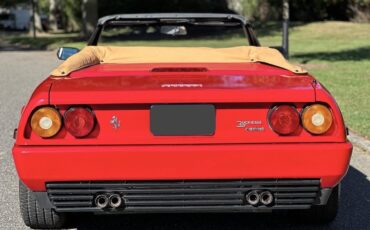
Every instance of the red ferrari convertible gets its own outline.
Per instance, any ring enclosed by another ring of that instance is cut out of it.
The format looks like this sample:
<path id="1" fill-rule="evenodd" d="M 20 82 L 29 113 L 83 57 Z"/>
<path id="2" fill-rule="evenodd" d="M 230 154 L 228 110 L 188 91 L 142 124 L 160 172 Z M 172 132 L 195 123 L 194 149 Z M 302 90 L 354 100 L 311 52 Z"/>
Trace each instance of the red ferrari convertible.
<path id="1" fill-rule="evenodd" d="M 39 85 L 22 111 L 19 125 L 15 132 L 16 141 L 13 150 L 13 156 L 20 179 L 19 191 L 21 212 L 25 224 L 32 228 L 62 228 L 68 214 L 85 212 L 107 214 L 182 212 L 268 212 L 280 210 L 298 210 L 313 221 L 332 221 L 337 213 L 341 181 L 348 169 L 352 148 L 341 113 L 334 99 L 321 83 L 302 68 L 289 63 L 277 49 L 261 47 L 249 23 L 242 16 L 227 14 L 128 14 L 108 16 L 100 19 L 86 47 L 81 50 L 68 47 L 59 49 L 57 54 L 64 62 L 51 72 L 50 76 Z M 241 36 L 245 37 L 244 44 L 230 47 L 230 39 L 241 41 Z M 151 42 L 143 41 L 150 36 Z M 235 38 L 235 31 L 241 32 Z"/>

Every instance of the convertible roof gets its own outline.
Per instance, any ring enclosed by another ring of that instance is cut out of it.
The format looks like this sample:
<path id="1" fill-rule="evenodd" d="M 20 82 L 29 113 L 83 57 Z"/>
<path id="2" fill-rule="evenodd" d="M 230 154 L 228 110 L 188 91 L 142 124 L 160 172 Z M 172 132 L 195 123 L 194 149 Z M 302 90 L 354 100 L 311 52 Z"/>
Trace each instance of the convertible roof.
<path id="1" fill-rule="evenodd" d="M 103 17 L 98 20 L 98 26 L 104 26 L 107 22 L 112 21 L 136 20 L 161 19 L 196 19 L 225 20 L 238 21 L 242 24 L 247 24 L 248 22 L 245 17 L 235 14 L 231 14 L 209 13 L 150 13 L 148 14 L 122 14 L 110 15 Z"/>
<path id="2" fill-rule="evenodd" d="M 78 53 L 70 57 L 50 74 L 57 77 L 67 76 L 70 73 L 92 65 L 105 64 L 165 64 L 174 65 L 178 63 L 238 63 L 259 62 L 268 64 L 285 69 L 297 74 L 301 74 L 308 73 L 303 68 L 291 64 L 284 58 L 280 52 L 275 49 L 265 47 L 245 46 L 226 48 L 189 47 L 125 47 L 103 46 L 87 46 Z"/>

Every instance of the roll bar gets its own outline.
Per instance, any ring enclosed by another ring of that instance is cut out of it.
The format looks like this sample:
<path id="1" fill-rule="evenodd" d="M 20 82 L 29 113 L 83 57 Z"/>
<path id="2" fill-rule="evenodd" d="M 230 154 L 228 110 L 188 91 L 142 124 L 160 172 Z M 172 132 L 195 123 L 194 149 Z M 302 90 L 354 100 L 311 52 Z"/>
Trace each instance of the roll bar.
<path id="1" fill-rule="evenodd" d="M 237 23 L 241 25 L 249 42 L 250 46 L 261 46 L 258 40 L 256 37 L 252 27 L 245 17 L 239 15 L 233 14 L 200 13 L 153 13 L 149 14 L 119 14 L 106 16 L 99 19 L 97 25 L 88 42 L 88 46 L 96 46 L 102 31 L 106 25 L 136 25 L 140 24 L 143 25 L 155 23 L 158 24 L 169 24 L 167 23 L 180 24 L 201 22 L 203 23 L 208 21 L 212 22 Z"/>

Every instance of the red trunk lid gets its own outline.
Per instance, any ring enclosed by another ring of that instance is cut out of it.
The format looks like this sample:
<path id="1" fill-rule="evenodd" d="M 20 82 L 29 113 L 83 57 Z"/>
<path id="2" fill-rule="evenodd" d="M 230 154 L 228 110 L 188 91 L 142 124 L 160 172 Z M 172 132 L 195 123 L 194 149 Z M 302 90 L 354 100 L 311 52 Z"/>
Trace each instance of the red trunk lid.
<path id="1" fill-rule="evenodd" d="M 315 100 L 315 92 L 312 84 L 313 78 L 308 75 L 298 75 L 276 67 L 258 63 L 246 63 L 242 64 L 134 64 L 129 65 L 117 64 L 107 64 L 94 66 L 72 73 L 70 78 L 56 79 L 52 85 L 50 97 L 51 104 L 68 104 L 135 104 L 168 103 L 244 103 L 253 102 L 257 103 L 264 102 L 311 102 Z"/>

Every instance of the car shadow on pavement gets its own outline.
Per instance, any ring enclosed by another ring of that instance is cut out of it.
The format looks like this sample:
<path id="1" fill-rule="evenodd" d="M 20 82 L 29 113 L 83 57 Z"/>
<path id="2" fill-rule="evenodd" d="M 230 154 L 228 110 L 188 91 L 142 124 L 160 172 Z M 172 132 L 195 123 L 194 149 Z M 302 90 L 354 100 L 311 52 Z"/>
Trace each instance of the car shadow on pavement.
<path id="1" fill-rule="evenodd" d="M 172 229 L 246 229 L 311 229 L 369 229 L 370 223 L 370 183 L 366 176 L 355 168 L 351 166 L 346 177 L 344 179 L 342 184 L 341 207 L 337 218 L 333 223 L 324 225 L 314 224 L 309 224 L 308 220 L 298 218 L 295 212 L 274 213 L 270 214 L 266 213 L 228 214 L 147 214 L 125 215 L 108 215 L 104 216 L 96 215 L 83 215 L 75 216 L 71 222 L 70 227 L 80 230 L 95 229 L 123 229 L 127 230 L 154 229 L 159 229 L 163 230 Z"/>

